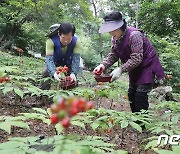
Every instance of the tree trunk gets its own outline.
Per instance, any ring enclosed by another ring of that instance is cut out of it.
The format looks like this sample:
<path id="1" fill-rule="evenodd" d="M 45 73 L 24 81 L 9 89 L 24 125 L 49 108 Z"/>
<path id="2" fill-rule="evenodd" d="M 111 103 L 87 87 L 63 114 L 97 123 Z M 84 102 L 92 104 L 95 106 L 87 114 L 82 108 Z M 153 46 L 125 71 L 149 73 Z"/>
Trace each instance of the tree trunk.
<path id="1" fill-rule="evenodd" d="M 98 42 L 99 40 L 99 50 L 98 51 L 100 55 L 101 59 L 102 60 L 103 60 L 103 56 L 102 51 L 103 53 L 102 48 L 102 44 L 103 46 L 102 41 L 102 37 L 99 33 L 97 29 L 97 32 L 99 37 Z M 92 0 L 92 3 L 94 10 L 95 17 L 98 18 L 97 13 L 97 5 L 96 7 L 97 1 L 96 0 Z M 99 27 L 97 23 L 96 24 L 99 30 Z"/>

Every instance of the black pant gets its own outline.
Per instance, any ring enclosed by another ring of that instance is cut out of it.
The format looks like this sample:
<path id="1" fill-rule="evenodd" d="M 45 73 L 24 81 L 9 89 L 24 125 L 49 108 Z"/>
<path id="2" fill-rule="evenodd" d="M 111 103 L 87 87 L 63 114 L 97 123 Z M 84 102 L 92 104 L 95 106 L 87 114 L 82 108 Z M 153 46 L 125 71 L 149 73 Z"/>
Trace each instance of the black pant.
<path id="1" fill-rule="evenodd" d="M 152 83 L 137 85 L 136 85 L 132 83 L 129 84 L 128 96 L 130 103 L 131 111 L 134 112 L 140 112 L 141 109 L 148 110 L 149 105 L 148 100 L 148 94 L 151 90 L 153 85 Z"/>

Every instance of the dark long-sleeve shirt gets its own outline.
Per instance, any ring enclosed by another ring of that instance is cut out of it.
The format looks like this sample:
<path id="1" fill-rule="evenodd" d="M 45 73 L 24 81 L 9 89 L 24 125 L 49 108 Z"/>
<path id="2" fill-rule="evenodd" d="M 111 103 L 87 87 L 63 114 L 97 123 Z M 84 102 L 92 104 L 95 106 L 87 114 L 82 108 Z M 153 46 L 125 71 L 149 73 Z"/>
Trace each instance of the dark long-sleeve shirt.
<path id="1" fill-rule="evenodd" d="M 131 49 L 132 52 L 131 53 L 130 58 L 126 63 L 122 64 L 121 69 L 122 67 L 123 72 L 128 71 L 128 72 L 135 68 L 142 62 L 143 58 L 143 34 L 141 32 L 137 31 L 133 31 L 130 36 L 129 41 L 129 45 Z M 118 61 L 119 57 L 117 53 L 114 49 L 115 45 L 120 41 L 122 40 L 117 40 L 115 44 L 112 44 L 112 47 L 110 52 L 107 56 L 103 61 L 102 64 L 107 68 L 114 64 L 114 63 Z"/>

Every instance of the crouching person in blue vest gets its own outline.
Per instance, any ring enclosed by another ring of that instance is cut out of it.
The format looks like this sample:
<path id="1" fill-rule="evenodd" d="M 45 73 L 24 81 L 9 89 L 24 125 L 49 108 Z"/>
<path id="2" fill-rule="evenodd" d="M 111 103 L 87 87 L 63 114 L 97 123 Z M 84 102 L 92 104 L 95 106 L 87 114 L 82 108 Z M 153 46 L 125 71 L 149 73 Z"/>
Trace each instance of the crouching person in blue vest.
<path id="1" fill-rule="evenodd" d="M 56 67 L 62 66 L 66 65 L 69 69 L 68 75 L 70 75 L 71 79 L 75 81 L 76 83 L 77 79 L 76 76 L 79 70 L 80 56 L 79 51 L 80 53 L 80 42 L 75 34 L 75 26 L 69 23 L 61 23 L 60 25 L 56 24 L 50 27 L 50 31 L 53 32 L 49 35 L 49 39 L 46 42 L 46 49 L 45 68 L 43 74 L 43 78 L 47 77 L 51 77 L 58 81 L 60 81 L 61 77 L 60 74 L 56 74 Z M 51 82 L 52 81 L 48 80 L 42 84 L 40 88 L 44 90 L 49 90 L 51 86 Z"/>

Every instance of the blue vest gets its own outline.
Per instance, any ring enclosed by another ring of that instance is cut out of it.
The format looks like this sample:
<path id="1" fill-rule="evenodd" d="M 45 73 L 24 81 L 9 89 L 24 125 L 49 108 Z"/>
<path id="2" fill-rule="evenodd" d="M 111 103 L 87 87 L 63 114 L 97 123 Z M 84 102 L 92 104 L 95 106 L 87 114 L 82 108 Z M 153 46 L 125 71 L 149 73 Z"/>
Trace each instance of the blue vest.
<path id="1" fill-rule="evenodd" d="M 77 37 L 75 36 L 73 36 L 72 40 L 68 45 L 66 51 L 66 53 L 64 54 L 62 54 L 61 45 L 62 45 L 60 41 L 59 35 L 58 34 L 56 35 L 51 38 L 54 44 L 54 55 L 53 53 L 54 62 L 57 68 L 59 66 L 63 66 L 65 65 L 69 67 L 70 67 L 72 63 L 73 51 L 77 41 Z"/>

